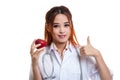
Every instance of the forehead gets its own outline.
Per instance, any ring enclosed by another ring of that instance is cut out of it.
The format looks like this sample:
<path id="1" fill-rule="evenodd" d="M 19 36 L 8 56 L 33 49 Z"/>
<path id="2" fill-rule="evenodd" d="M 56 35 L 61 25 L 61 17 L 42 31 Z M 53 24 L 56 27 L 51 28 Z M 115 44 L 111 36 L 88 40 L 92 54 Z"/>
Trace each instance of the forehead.
<path id="1" fill-rule="evenodd" d="M 63 21 L 64 22 L 68 22 L 68 19 L 66 15 L 62 14 L 57 14 L 55 17 L 54 22 Z"/>

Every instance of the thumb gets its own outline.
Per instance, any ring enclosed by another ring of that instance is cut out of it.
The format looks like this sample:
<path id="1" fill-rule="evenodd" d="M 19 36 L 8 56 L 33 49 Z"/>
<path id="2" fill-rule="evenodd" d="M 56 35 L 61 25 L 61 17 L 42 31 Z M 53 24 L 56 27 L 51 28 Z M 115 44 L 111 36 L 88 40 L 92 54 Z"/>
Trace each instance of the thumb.
<path id="1" fill-rule="evenodd" d="M 91 45 L 89 35 L 87 38 L 87 45 Z"/>

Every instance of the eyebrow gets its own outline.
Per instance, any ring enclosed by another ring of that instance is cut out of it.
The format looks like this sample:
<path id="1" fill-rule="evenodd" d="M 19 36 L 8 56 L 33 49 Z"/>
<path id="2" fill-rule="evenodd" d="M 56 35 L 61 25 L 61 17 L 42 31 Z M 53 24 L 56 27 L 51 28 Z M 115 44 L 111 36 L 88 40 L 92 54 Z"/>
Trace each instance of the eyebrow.
<path id="1" fill-rule="evenodd" d="M 64 24 L 69 24 L 69 22 L 64 22 Z M 52 23 L 55 24 L 60 24 L 58 23 Z"/>

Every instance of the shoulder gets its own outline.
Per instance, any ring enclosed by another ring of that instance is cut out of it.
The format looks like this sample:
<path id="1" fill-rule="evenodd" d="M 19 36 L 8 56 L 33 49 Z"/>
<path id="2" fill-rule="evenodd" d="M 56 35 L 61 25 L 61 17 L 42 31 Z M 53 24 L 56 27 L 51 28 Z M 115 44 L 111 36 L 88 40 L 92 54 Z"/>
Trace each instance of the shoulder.
<path id="1" fill-rule="evenodd" d="M 43 50 L 40 54 L 39 57 L 42 57 L 45 53 L 46 55 L 46 53 L 49 49 L 48 45 L 46 48 L 45 46 Z"/>

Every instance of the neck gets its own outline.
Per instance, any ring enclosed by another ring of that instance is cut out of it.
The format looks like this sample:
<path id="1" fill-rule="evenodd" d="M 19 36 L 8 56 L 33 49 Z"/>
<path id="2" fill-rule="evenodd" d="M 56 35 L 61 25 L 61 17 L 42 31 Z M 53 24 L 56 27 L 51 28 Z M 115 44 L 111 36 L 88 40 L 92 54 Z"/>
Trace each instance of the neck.
<path id="1" fill-rule="evenodd" d="M 62 53 L 66 46 L 67 42 L 63 43 L 55 43 L 55 47 L 56 46 L 59 53 Z"/>

